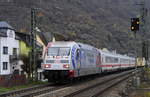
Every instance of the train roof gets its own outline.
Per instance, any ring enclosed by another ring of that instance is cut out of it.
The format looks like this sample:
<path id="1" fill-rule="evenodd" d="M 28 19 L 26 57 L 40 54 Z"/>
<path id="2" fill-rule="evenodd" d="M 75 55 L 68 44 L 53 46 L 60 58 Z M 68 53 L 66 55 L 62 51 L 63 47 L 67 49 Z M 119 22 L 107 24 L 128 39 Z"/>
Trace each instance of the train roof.
<path id="1" fill-rule="evenodd" d="M 102 54 L 109 56 L 122 58 L 127 59 L 136 59 L 134 57 L 130 57 L 126 55 L 122 55 L 115 52 L 105 51 L 98 49 L 90 45 L 86 44 L 73 41 L 58 41 L 54 42 L 49 42 L 48 45 L 50 47 L 71 47 L 76 44 L 77 45 L 81 48 L 89 50 L 93 50 L 98 51 Z"/>
<path id="2" fill-rule="evenodd" d="M 48 45 L 50 47 L 69 47 L 75 44 L 77 44 L 73 41 L 58 41 L 54 42 L 49 42 Z"/>
<path id="3" fill-rule="evenodd" d="M 105 51 L 99 50 L 101 53 L 102 54 L 109 56 L 122 58 L 125 59 L 134 59 L 132 60 L 136 59 L 134 57 L 130 57 L 126 55 L 122 55 L 115 52 Z"/>
<path id="4" fill-rule="evenodd" d="M 71 47 L 76 44 L 77 45 L 81 48 L 89 50 L 96 50 L 98 49 L 90 45 L 77 42 L 71 41 L 57 41 L 55 42 L 49 42 L 48 46 L 53 47 Z"/>
<path id="5" fill-rule="evenodd" d="M 98 49 L 90 45 L 77 42 L 79 43 L 76 44 L 78 44 L 80 48 L 81 48 L 89 50 L 93 50 L 98 51 Z"/>

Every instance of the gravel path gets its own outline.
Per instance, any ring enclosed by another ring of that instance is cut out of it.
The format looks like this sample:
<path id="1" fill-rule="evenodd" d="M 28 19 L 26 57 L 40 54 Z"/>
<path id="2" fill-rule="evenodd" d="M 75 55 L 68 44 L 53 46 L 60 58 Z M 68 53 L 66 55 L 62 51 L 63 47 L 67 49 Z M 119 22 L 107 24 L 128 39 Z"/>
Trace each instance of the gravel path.
<path id="1" fill-rule="evenodd" d="M 125 80 L 125 81 L 121 83 L 110 89 L 106 92 L 101 95 L 100 97 L 122 97 L 122 94 L 121 96 L 122 92 L 122 90 L 123 92 L 126 87 L 128 83 L 127 81 L 129 80 Z"/>

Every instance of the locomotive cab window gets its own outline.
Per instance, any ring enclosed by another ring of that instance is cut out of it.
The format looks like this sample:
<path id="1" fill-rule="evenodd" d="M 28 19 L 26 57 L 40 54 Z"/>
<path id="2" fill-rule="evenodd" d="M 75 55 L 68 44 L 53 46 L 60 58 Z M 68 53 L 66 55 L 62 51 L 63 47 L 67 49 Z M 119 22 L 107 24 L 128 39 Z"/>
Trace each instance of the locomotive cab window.
<path id="1" fill-rule="evenodd" d="M 48 47 L 48 51 L 47 55 L 50 56 L 69 56 L 70 54 L 70 48 L 66 47 L 50 47 L 49 49 Z"/>

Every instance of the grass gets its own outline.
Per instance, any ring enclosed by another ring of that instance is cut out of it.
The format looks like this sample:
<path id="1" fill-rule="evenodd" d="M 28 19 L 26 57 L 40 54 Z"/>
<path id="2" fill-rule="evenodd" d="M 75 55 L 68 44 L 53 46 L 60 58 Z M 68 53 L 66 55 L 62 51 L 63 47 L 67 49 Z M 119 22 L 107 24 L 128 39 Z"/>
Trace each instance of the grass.
<path id="1" fill-rule="evenodd" d="M 144 72 L 145 71 L 143 75 L 142 75 L 144 79 L 147 79 L 145 80 L 144 80 L 138 88 L 142 89 L 146 88 L 150 88 L 150 68 L 144 68 Z M 141 90 L 143 91 L 137 91 L 133 94 L 135 95 L 131 97 L 150 97 L 150 92 L 146 90 L 147 91 Z"/>
<path id="2" fill-rule="evenodd" d="M 140 83 L 142 84 L 138 87 L 141 88 L 149 88 L 150 86 L 150 84 L 146 83 Z"/>
<path id="3" fill-rule="evenodd" d="M 150 92 L 148 92 L 144 94 L 146 95 L 143 97 L 150 97 Z"/>
<path id="4" fill-rule="evenodd" d="M 0 93 L 8 92 L 9 91 L 21 89 L 26 88 L 32 87 L 32 86 L 45 84 L 48 82 L 43 82 L 39 81 L 37 82 L 31 82 L 27 84 L 24 85 L 16 86 L 10 88 L 0 87 Z"/>

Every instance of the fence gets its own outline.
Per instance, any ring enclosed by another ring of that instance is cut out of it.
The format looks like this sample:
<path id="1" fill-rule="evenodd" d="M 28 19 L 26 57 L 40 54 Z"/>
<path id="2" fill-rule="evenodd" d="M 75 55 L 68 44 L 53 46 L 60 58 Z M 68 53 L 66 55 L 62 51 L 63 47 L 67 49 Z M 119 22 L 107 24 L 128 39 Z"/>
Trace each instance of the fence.
<path id="1" fill-rule="evenodd" d="M 21 85 L 25 84 L 27 82 L 26 77 L 25 75 L 0 75 L 0 86 L 5 87 L 9 87 Z"/>

